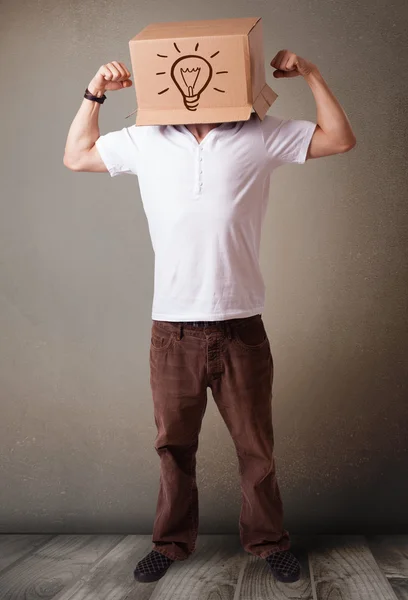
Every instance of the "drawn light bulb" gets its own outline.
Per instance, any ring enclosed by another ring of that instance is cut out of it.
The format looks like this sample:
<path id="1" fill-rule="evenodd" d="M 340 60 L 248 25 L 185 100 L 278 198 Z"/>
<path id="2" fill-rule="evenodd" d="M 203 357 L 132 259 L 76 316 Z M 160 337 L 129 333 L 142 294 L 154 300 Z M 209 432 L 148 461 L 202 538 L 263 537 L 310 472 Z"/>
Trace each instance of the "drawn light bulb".
<path id="1" fill-rule="evenodd" d="M 171 69 L 171 76 L 177 87 L 182 94 L 185 107 L 189 110 L 194 111 L 198 108 L 200 96 L 203 91 L 208 85 L 212 77 L 213 71 L 211 64 L 205 59 L 196 55 L 186 55 L 175 61 Z"/>

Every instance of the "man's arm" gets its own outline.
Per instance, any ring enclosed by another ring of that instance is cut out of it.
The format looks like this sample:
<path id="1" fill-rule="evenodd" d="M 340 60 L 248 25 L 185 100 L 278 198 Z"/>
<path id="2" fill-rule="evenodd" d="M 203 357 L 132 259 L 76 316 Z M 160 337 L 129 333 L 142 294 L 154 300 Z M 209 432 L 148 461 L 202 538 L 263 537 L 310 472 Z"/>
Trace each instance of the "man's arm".
<path id="1" fill-rule="evenodd" d="M 356 145 L 356 138 L 346 115 L 340 104 L 329 88 L 317 68 L 310 71 L 304 78 L 310 87 L 316 101 L 317 115 L 317 126 L 308 149 L 307 158 L 316 158 L 349 151 Z"/>
<path id="2" fill-rule="evenodd" d="M 63 160 L 64 165 L 74 171 L 101 172 L 107 172 L 107 169 L 95 145 L 96 140 L 100 137 L 98 121 L 100 107 L 99 103 L 84 98 L 80 107 L 69 129 Z M 97 73 L 88 86 L 89 92 L 98 97 L 102 97 L 105 91 L 121 89 L 131 86 L 130 73 L 122 63 L 114 61 L 100 67 Z"/>
<path id="3" fill-rule="evenodd" d="M 323 78 L 316 65 L 287 50 L 281 50 L 270 63 L 277 69 L 273 74 L 276 78 L 302 75 L 310 87 L 316 101 L 317 115 L 317 125 L 309 146 L 306 159 L 322 157 L 349 151 L 356 145 L 356 138 L 346 115 L 343 109 Z"/>

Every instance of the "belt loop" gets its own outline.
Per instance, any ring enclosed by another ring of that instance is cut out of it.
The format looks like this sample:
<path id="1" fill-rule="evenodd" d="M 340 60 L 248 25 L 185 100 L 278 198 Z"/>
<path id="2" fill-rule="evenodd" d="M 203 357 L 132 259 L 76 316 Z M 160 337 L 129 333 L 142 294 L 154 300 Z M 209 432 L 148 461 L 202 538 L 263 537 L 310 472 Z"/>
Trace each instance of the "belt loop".
<path id="1" fill-rule="evenodd" d="M 232 338 L 232 334 L 231 323 L 227 322 L 226 324 L 227 336 L 230 341 Z"/>
<path id="2" fill-rule="evenodd" d="M 177 336 L 177 340 L 180 341 L 182 337 L 183 333 L 183 324 L 184 323 L 180 322 L 178 328 Z"/>

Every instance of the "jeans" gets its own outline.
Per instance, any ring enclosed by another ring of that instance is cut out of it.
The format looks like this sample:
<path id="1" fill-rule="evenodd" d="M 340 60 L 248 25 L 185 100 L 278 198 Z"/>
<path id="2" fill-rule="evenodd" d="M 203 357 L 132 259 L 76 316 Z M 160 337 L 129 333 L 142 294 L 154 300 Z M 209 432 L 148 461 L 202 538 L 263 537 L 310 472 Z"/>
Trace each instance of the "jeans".
<path id="1" fill-rule="evenodd" d="M 196 456 L 199 434 L 207 402 L 207 386 L 211 389 L 213 398 L 234 442 L 238 459 L 241 493 L 241 509 L 239 519 L 239 530 L 242 547 L 249 553 L 264 558 L 274 552 L 288 549 L 290 545 L 289 534 L 283 527 L 283 507 L 276 476 L 273 448 L 272 403 L 273 361 L 269 341 L 261 314 L 250 317 L 211 322 L 186 322 L 152 321 L 150 353 L 150 379 L 157 432 L 155 449 L 160 458 L 160 484 L 153 533 L 153 549 L 174 560 L 185 560 L 195 551 L 198 531 L 198 492 L 196 480 Z"/>

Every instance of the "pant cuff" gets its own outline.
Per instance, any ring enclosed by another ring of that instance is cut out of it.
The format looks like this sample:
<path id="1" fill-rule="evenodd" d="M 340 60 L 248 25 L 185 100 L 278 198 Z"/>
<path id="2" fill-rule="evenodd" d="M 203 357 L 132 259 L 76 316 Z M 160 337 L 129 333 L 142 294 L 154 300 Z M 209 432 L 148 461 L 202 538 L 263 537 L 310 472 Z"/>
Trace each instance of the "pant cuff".
<path id="1" fill-rule="evenodd" d="M 291 543 L 289 539 L 285 539 L 280 542 L 277 542 L 276 546 L 271 548 L 270 547 L 257 555 L 261 558 L 265 558 L 276 552 L 284 551 L 289 550 L 290 546 L 291 548 Z"/>
<path id="2" fill-rule="evenodd" d="M 190 555 L 184 555 L 186 554 L 180 555 L 175 555 L 175 554 L 171 552 L 166 550 L 165 548 L 153 546 L 153 550 L 163 555 L 172 560 L 181 560 L 179 561 L 185 560 L 190 557 L 188 556 Z"/>

